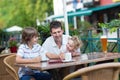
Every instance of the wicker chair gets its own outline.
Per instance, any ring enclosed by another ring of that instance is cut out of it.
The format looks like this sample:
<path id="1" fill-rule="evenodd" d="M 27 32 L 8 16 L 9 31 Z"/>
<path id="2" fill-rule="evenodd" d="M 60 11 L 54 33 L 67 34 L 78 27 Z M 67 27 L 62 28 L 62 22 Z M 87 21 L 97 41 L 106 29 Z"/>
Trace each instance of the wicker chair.
<path id="1" fill-rule="evenodd" d="M 4 63 L 6 66 L 6 70 L 14 79 L 12 80 L 19 80 L 18 73 L 17 74 L 18 70 L 18 68 L 19 67 L 15 66 L 15 62 L 16 54 L 11 55 L 9 56 L 4 59 Z"/>
<path id="2" fill-rule="evenodd" d="M 119 76 L 120 63 L 103 63 L 105 64 L 100 64 L 96 65 L 83 68 L 76 71 L 67 75 L 68 76 L 65 76 L 63 80 L 69 80 L 73 79 L 77 77 L 80 77 L 81 75 L 82 80 L 118 80 Z"/>
<path id="3" fill-rule="evenodd" d="M 5 57 L 10 56 L 8 55 L 13 55 L 11 54 L 0 54 L 0 80 L 13 80 L 12 76 L 10 75 L 9 74 L 5 69 L 5 65 L 3 61 Z"/>

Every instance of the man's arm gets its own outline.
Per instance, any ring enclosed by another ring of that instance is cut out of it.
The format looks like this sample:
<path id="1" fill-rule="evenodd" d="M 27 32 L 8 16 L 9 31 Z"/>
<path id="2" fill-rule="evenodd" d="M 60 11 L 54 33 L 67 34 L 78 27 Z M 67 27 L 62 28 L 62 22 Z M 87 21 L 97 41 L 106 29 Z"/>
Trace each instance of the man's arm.
<path id="1" fill-rule="evenodd" d="M 49 59 L 60 59 L 60 56 L 57 54 L 47 52 L 46 55 Z"/>

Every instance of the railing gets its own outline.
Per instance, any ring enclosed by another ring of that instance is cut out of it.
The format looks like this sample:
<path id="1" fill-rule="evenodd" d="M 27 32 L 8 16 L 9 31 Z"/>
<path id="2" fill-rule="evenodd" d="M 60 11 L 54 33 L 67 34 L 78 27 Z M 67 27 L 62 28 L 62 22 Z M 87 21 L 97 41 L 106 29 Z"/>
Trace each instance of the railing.
<path id="1" fill-rule="evenodd" d="M 95 52 L 93 51 L 99 52 L 100 50 L 101 43 L 100 42 L 100 38 L 96 38 L 92 36 L 92 30 L 88 30 L 88 37 L 86 38 L 81 38 L 82 41 L 86 41 L 86 45 L 85 43 L 83 50 L 82 48 L 82 53 L 86 53 L 86 51 L 91 52 Z M 109 47 L 111 48 L 107 50 L 110 52 L 113 52 L 115 48 L 117 48 L 117 52 L 120 52 L 120 29 L 117 29 L 117 38 L 106 38 L 109 40 L 116 40 L 116 42 L 108 42 L 108 47 Z M 98 47 L 98 45 L 99 45 L 99 46 Z M 111 47 L 111 45 L 112 45 L 112 46 Z"/>

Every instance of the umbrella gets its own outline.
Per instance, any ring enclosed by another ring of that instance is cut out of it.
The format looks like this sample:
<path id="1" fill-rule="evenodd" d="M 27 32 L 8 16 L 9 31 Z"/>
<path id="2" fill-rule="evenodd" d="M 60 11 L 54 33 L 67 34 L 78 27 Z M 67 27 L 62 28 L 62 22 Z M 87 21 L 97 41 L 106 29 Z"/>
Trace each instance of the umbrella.
<path id="1" fill-rule="evenodd" d="M 18 31 L 22 31 L 22 28 L 18 26 L 13 26 L 11 27 L 6 29 L 7 32 L 11 32 Z"/>

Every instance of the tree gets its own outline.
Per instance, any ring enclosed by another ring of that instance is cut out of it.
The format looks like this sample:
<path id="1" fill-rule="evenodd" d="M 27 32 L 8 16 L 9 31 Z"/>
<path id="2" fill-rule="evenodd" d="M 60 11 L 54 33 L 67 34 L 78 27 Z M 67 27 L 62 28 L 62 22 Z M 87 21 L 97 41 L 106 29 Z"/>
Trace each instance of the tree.
<path id="1" fill-rule="evenodd" d="M 46 16 L 46 14 L 47 12 L 49 16 L 52 12 L 53 14 L 53 4 L 52 0 L 1 0 L 0 3 L 0 27 L 6 26 L 11 27 L 9 26 L 17 25 L 22 27 L 29 26 L 36 26 L 36 19 L 39 19 L 41 22 L 45 20 Z"/>

